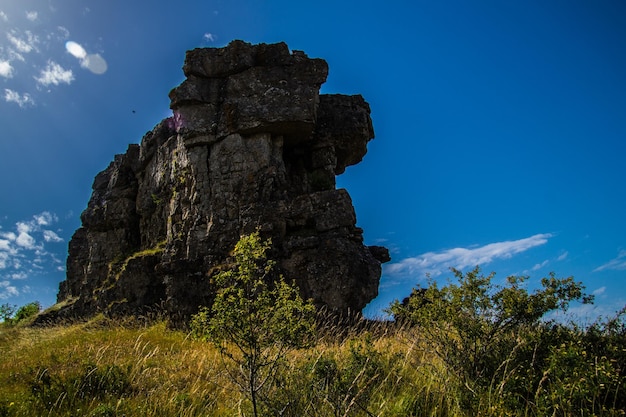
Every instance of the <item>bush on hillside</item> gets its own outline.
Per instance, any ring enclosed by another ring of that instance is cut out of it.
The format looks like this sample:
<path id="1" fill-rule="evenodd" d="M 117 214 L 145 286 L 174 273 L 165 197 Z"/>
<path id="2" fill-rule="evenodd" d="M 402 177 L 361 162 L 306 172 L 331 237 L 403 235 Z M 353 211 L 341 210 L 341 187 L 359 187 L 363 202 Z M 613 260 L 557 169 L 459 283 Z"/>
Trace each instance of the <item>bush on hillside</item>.
<path id="1" fill-rule="evenodd" d="M 456 375 L 462 408 L 470 412 L 501 407 L 505 413 L 521 409 L 531 410 L 539 415 L 562 415 L 596 413 L 622 406 L 626 352 L 624 325 L 619 316 L 605 323 L 597 323 L 585 329 L 548 320 L 547 315 L 558 310 L 566 311 L 572 302 L 593 303 L 593 298 L 584 293 L 584 286 L 572 278 L 558 278 L 552 273 L 541 281 L 541 287 L 531 292 L 524 286 L 528 277 L 508 276 L 505 286 L 496 285 L 493 281 L 495 274 L 483 275 L 478 267 L 466 273 L 452 269 L 456 281 L 440 287 L 432 280 L 426 288 L 416 288 L 407 300 L 393 303 L 389 310 L 397 320 L 415 326 L 417 334 L 447 366 L 452 375 Z"/>

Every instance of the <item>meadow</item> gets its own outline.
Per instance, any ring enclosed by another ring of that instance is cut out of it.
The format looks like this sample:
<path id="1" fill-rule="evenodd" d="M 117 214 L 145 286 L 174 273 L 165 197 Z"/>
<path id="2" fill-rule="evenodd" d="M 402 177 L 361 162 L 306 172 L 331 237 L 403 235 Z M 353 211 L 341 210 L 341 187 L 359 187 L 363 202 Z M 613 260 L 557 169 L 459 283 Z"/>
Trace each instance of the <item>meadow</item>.
<path id="1" fill-rule="evenodd" d="M 490 383 L 472 385 L 441 355 L 441 351 L 420 327 L 362 320 L 345 324 L 319 316 L 315 342 L 307 348 L 287 350 L 271 385 L 263 389 L 262 415 L 309 416 L 455 416 L 626 415 L 624 325 L 619 321 L 609 321 L 582 329 L 553 324 L 533 329 L 556 342 L 544 349 L 538 343 L 526 350 L 535 354 L 538 382 L 529 373 L 531 368 L 521 366 L 501 372 L 504 364 L 512 363 L 509 352 Z M 188 331 L 169 328 L 167 321 L 158 317 L 113 319 L 99 316 L 87 321 L 47 327 L 30 327 L 25 323 L 0 323 L 0 416 L 159 416 L 221 416 L 250 415 L 250 404 L 245 394 L 233 381 L 234 368 L 212 344 L 195 339 Z M 530 384 L 532 389 L 524 391 L 525 384 Z M 540 361 L 539 354 L 548 356 Z"/>

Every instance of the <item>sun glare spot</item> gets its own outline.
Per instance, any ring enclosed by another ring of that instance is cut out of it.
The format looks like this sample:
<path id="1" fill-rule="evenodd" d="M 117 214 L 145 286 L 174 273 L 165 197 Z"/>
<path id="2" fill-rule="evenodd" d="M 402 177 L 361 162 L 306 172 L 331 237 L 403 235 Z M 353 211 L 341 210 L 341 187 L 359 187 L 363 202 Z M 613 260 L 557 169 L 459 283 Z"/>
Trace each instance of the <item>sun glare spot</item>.
<path id="1" fill-rule="evenodd" d="M 99 75 L 103 74 L 107 71 L 108 67 L 106 62 L 103 57 L 98 54 L 88 54 L 81 62 L 81 66 L 89 70 L 93 73 Z"/>
<path id="2" fill-rule="evenodd" d="M 75 57 L 79 59 L 84 59 L 87 57 L 87 53 L 85 49 L 79 44 L 73 41 L 67 41 L 65 45 L 68 52 Z"/>
<path id="3" fill-rule="evenodd" d="M 97 54 L 88 54 L 84 47 L 73 41 L 67 41 L 65 46 L 68 52 L 80 61 L 81 67 L 87 69 L 93 73 L 99 75 L 103 74 L 107 71 L 108 67 L 107 63 L 101 55 Z"/>

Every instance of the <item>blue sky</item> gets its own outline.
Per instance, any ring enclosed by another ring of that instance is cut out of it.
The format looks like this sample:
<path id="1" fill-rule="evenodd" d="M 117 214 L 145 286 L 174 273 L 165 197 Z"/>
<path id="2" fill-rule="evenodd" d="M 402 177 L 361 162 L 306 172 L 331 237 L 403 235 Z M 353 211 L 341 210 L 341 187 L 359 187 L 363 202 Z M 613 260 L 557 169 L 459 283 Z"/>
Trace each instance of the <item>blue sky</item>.
<path id="1" fill-rule="evenodd" d="M 495 271 L 500 280 L 513 273 L 531 276 L 531 286 L 551 271 L 583 281 L 597 300 L 595 307 L 578 307 L 573 311 L 583 320 L 614 312 L 626 304 L 626 186 L 626 3 L 620 0 L 578 1 L 371 1 L 151 0 L 0 0 L 0 303 L 22 304 L 36 299 L 51 306 L 64 273 L 67 244 L 88 201 L 94 176 L 169 113 L 168 91 L 184 80 L 181 68 L 187 48 L 225 45 L 235 38 L 254 43 L 286 41 L 290 47 L 327 60 L 331 71 L 322 93 L 362 94 L 371 106 L 376 137 L 362 163 L 349 168 L 337 181 L 350 192 L 367 244 L 382 244 L 390 248 L 393 260 L 384 267 L 379 296 L 366 311 L 375 316 L 394 299 L 407 296 L 413 286 L 425 283 L 426 274 L 445 283 L 451 267 L 470 268 L 479 263 L 485 272 Z"/>

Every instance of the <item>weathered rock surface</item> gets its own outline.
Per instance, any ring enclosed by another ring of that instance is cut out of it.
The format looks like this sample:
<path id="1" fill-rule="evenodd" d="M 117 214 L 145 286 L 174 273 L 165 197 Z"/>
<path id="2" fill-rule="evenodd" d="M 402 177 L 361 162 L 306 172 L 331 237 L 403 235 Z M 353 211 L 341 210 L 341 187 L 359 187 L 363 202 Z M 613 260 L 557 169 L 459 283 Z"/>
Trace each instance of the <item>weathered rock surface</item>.
<path id="1" fill-rule="evenodd" d="M 187 316 L 213 300 L 211 275 L 228 262 L 229 253 L 241 235 L 260 229 L 263 236 L 273 238 L 272 256 L 289 282 L 295 279 L 303 295 L 336 312 L 359 311 L 377 295 L 382 262 L 390 260 L 386 248 L 364 246 L 361 228 L 356 227 L 356 215 L 347 191 L 335 188 L 335 176 L 364 157 L 368 141 L 374 137 L 369 106 L 361 96 L 319 95 L 320 85 L 326 80 L 328 68 L 325 60 L 308 58 L 303 52 L 291 52 L 285 43 L 252 45 L 236 40 L 226 47 L 188 50 L 183 69 L 187 79 L 169 93 L 174 114 L 145 135 L 140 145 L 130 145 L 125 154 L 116 156 L 108 168 L 96 176 L 87 209 L 81 214 L 82 226 L 75 233 L 69 245 L 66 280 L 60 284 L 57 309 L 47 317 L 84 317 L 100 312 L 136 314 L 158 305 L 173 315 Z"/>

